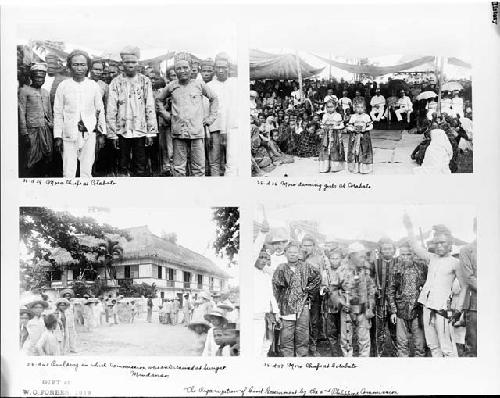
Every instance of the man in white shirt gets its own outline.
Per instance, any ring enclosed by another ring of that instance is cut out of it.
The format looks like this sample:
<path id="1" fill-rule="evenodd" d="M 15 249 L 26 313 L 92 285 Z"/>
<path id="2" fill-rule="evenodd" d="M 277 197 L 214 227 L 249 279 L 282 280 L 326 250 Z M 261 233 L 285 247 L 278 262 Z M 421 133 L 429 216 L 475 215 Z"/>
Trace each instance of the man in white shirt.
<path id="1" fill-rule="evenodd" d="M 380 88 L 377 88 L 376 91 L 375 96 L 372 97 L 370 103 L 371 109 L 370 114 L 370 118 L 371 116 L 372 120 L 377 122 L 384 118 L 384 113 L 386 101 L 384 96 L 382 94 L 381 96 Z"/>
<path id="2" fill-rule="evenodd" d="M 407 121 L 409 124 L 410 120 L 410 116 L 413 111 L 413 105 L 410 98 L 409 97 L 405 95 L 405 91 L 401 90 L 399 98 L 396 104 L 396 108 L 395 113 L 398 121 L 402 121 L 402 114 L 406 114 Z"/>
<path id="3" fill-rule="evenodd" d="M 465 286 L 466 282 L 459 270 L 459 260 L 451 256 L 452 238 L 450 231 L 443 226 L 434 226 L 434 253 L 429 252 L 419 245 L 413 230 L 413 225 L 408 215 L 404 215 L 403 224 L 407 230 L 410 244 L 415 254 L 419 257 L 428 261 L 427 279 L 420 292 L 418 302 L 423 305 L 423 320 L 425 339 L 433 357 L 458 357 L 457 348 L 452 339 L 452 326 L 448 319 L 448 311 L 451 298 L 453 283 L 455 279 L 459 279 L 460 286 Z"/>
<path id="4" fill-rule="evenodd" d="M 86 77 L 89 71 L 91 60 L 87 53 L 80 50 L 76 50 L 68 55 L 67 62 L 72 78 L 62 81 L 58 87 L 55 95 L 54 110 L 54 134 L 56 150 L 63 153 L 63 177 L 68 178 L 76 178 L 77 160 L 80 160 L 80 178 L 92 178 L 91 173 L 95 158 L 96 142 L 96 129 L 99 133 L 98 144 L 100 148 L 104 145 L 106 130 L 104 108 L 101 90 L 98 84 Z"/>
<path id="5" fill-rule="evenodd" d="M 217 96 L 219 101 L 219 107 L 217 117 L 214 123 L 209 126 L 211 145 L 209 152 L 210 175 L 215 177 L 220 176 L 221 147 L 226 149 L 226 159 L 225 176 L 237 176 L 237 163 L 239 147 L 237 144 L 237 119 L 236 115 L 237 91 L 236 78 L 228 78 L 229 66 L 229 60 L 227 54 L 221 53 L 215 57 L 215 79 L 213 79 L 207 84 Z"/>

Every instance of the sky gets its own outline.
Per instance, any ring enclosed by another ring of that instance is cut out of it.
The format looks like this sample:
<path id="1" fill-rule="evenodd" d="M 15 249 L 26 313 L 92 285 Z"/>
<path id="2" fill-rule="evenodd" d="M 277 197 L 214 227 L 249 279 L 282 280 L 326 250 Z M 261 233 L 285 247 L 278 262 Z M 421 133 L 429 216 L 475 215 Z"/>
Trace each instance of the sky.
<path id="1" fill-rule="evenodd" d="M 206 28 L 208 23 L 203 12 L 203 6 L 197 5 L 198 12 L 191 12 L 188 19 L 185 18 L 186 8 L 181 11 L 175 6 L 161 7 L 157 6 L 139 7 L 121 6 L 109 7 L 74 7 L 69 8 L 49 6 L 24 8 L 19 14 L 21 21 L 18 25 L 17 36 L 20 43 L 24 43 L 30 40 L 43 40 L 62 41 L 69 45 L 67 49 L 71 51 L 75 47 L 92 52 L 94 56 L 106 53 L 118 54 L 125 45 L 138 46 L 141 50 L 141 58 L 146 59 L 165 54 L 170 51 L 188 51 L 202 58 L 210 57 L 214 58 L 217 53 L 224 51 L 234 60 L 236 56 L 236 26 L 221 15 L 221 20 L 216 23 L 210 23 L 210 29 Z"/>
<path id="2" fill-rule="evenodd" d="M 394 240 L 398 240 L 406 236 L 406 231 L 403 225 L 402 220 L 404 213 L 408 214 L 413 222 L 416 234 L 421 227 L 424 232 L 428 232 L 435 224 L 444 224 L 449 228 L 454 236 L 468 242 L 472 242 L 475 238 L 473 231 L 473 222 L 476 212 L 474 206 L 458 205 L 413 205 L 409 206 L 393 205 L 380 206 L 366 205 L 316 205 L 275 206 L 265 205 L 266 215 L 271 227 L 287 226 L 288 221 L 297 220 L 313 220 L 319 222 L 320 232 L 326 235 L 328 240 L 332 240 L 336 238 L 351 239 L 359 239 L 377 241 L 383 237 L 388 237 Z M 254 219 L 259 222 L 263 220 L 262 206 L 256 209 Z"/>
<path id="3" fill-rule="evenodd" d="M 407 4 L 400 5 L 395 3 L 380 4 L 375 2 L 371 4 L 344 4 L 326 8 L 322 6 L 296 8 L 290 7 L 270 6 L 266 8 L 266 12 L 259 16 L 258 25 L 249 36 L 250 46 L 257 49 L 274 48 L 289 48 L 316 53 L 323 53 L 342 56 L 361 57 L 374 57 L 394 54 L 455 56 L 461 58 L 470 57 L 473 38 L 471 34 L 471 15 L 470 4 L 446 4 L 416 5 L 409 13 Z"/>
<path id="4" fill-rule="evenodd" d="M 103 211 L 89 212 L 89 208 L 56 208 L 53 210 L 67 211 L 76 216 L 89 216 L 101 223 L 106 223 L 119 228 L 142 226 L 147 225 L 154 234 L 161 237 L 162 231 L 169 233 L 173 232 L 177 233 L 177 243 L 208 258 L 230 274 L 235 279 L 232 284 L 237 284 L 238 269 L 237 265 L 229 268 L 226 260 L 217 257 L 212 246 L 216 235 L 216 225 L 212 218 L 212 208 L 186 208 L 152 209 L 110 208 L 98 208 Z"/>

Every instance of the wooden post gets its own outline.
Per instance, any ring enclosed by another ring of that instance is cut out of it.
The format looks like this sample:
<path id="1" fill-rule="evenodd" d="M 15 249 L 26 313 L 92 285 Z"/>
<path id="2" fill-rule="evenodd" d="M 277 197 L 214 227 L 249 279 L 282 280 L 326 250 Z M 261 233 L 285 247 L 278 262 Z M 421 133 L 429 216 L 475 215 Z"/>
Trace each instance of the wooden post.
<path id="1" fill-rule="evenodd" d="M 296 64 L 298 77 L 299 83 L 299 89 L 300 99 L 302 100 L 304 99 L 303 86 L 302 76 L 301 67 L 297 51 L 295 51 Z"/>
<path id="2" fill-rule="evenodd" d="M 441 116 L 441 100 L 442 92 L 441 88 L 443 83 L 443 77 L 444 61 L 444 57 L 440 57 L 439 64 L 439 78 L 438 85 L 439 83 L 438 98 L 438 105 L 437 112 L 438 116 Z"/>
<path id="3" fill-rule="evenodd" d="M 331 53 L 329 53 L 329 62 L 330 60 L 329 69 L 329 81 L 331 84 L 332 74 L 332 66 L 331 62 L 332 60 Z"/>

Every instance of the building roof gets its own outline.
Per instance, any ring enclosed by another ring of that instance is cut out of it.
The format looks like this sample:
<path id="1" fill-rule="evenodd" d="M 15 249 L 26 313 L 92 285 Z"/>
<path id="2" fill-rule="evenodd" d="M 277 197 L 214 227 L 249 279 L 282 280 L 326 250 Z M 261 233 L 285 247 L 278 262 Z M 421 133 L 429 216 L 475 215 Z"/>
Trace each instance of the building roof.
<path id="1" fill-rule="evenodd" d="M 223 278 L 229 278 L 228 274 L 217 266 L 214 262 L 200 254 L 182 246 L 157 236 L 151 232 L 147 226 L 125 228 L 131 237 L 131 241 L 121 240 L 120 243 L 124 250 L 123 258 L 126 259 L 141 257 L 156 257 L 170 263 L 198 272 L 206 273 Z"/>
<path id="2" fill-rule="evenodd" d="M 180 267 L 196 272 L 204 273 L 226 279 L 230 278 L 229 274 L 217 266 L 214 262 L 200 254 L 170 241 L 157 236 L 151 232 L 147 226 L 125 228 L 124 230 L 128 232 L 131 239 L 127 240 L 117 235 L 109 235 L 108 237 L 118 241 L 123 249 L 123 259 L 151 258 L 155 258 Z M 65 248 L 57 248 L 52 251 L 51 257 L 57 264 L 74 265 L 78 263 Z M 101 243 L 105 243 L 105 240 L 89 236 L 84 235 L 78 236 L 79 244 L 87 246 L 96 246 Z M 92 253 L 87 253 L 86 256 L 89 262 L 102 262 L 103 258 L 97 259 L 96 255 Z M 42 261 L 43 265 L 50 266 L 49 262 Z M 119 266 L 119 260 L 113 264 Z"/>

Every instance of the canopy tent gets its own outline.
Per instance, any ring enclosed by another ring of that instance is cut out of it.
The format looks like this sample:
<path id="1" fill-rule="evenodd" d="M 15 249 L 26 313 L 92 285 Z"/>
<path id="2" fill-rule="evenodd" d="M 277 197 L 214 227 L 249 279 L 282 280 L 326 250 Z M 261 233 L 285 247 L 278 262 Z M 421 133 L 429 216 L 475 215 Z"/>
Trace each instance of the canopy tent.
<path id="1" fill-rule="evenodd" d="M 436 56 L 425 56 L 419 57 L 410 61 L 401 62 L 397 64 L 385 66 L 373 65 L 359 65 L 336 61 L 319 55 L 312 54 L 317 58 L 327 64 L 348 72 L 356 74 L 364 74 L 375 77 L 401 72 L 412 72 L 433 71 L 436 67 Z M 449 57 L 447 60 L 447 64 L 457 68 L 471 69 L 471 64 L 455 57 Z"/>
<path id="2" fill-rule="evenodd" d="M 406 70 L 421 65 L 434 61 L 434 56 L 428 56 L 422 57 L 412 61 L 396 65 L 388 66 L 362 65 L 356 65 L 338 62 L 331 59 L 328 59 L 318 55 L 314 55 L 319 59 L 326 63 L 336 67 L 347 71 L 351 73 L 362 74 L 367 74 L 374 77 Z"/>
<path id="3" fill-rule="evenodd" d="M 306 79 L 316 75 L 321 72 L 324 68 L 315 68 L 296 55 L 290 53 L 279 55 L 281 54 L 273 54 L 258 50 L 250 50 L 250 55 L 249 59 L 250 67 L 250 79 L 253 80 L 262 79 L 285 80 L 297 80 L 300 72 L 302 78 Z"/>

